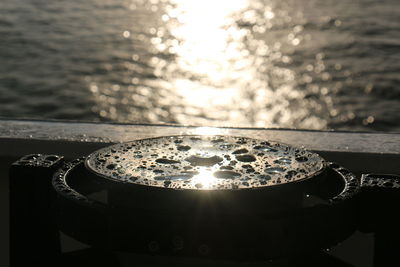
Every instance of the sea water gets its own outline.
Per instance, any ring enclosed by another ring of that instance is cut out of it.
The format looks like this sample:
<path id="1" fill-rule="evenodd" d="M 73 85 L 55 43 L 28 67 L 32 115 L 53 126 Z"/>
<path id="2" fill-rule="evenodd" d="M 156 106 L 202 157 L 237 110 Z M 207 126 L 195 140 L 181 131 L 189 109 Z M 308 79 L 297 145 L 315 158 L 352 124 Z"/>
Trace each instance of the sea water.
<path id="1" fill-rule="evenodd" d="M 238 0 L 212 1 L 154 0 L 150 1 L 130 0 L 109 1 L 105 0 L 65 1 L 30 0 L 1 0 L 0 5 L 0 117 L 60 119 L 138 123 L 175 123 L 212 126 L 271 127 L 314 129 L 400 131 L 400 126 L 400 5 L 398 0 Z"/>

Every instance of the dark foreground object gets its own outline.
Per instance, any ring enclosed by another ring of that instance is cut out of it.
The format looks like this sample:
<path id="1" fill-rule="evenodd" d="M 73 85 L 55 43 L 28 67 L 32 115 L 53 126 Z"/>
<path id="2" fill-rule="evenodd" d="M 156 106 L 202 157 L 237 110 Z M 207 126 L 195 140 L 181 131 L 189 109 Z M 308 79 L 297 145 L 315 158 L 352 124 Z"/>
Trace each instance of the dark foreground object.
<path id="1" fill-rule="evenodd" d="M 349 266 L 325 253 L 323 249 L 332 246 L 346 238 L 357 229 L 376 233 L 375 266 L 383 266 L 400 264 L 390 249 L 394 250 L 399 239 L 397 222 L 394 214 L 395 204 L 399 199 L 398 176 L 368 175 L 360 183 L 351 172 L 335 164 L 324 163 L 324 168 L 318 174 L 298 182 L 244 189 L 231 188 L 222 193 L 217 190 L 180 190 L 134 183 L 127 186 L 125 182 L 116 182 L 97 175 L 87 167 L 87 157 L 65 164 L 59 156 L 29 155 L 13 164 L 10 171 L 11 266 L 39 266 L 60 261 L 78 266 L 91 262 L 97 262 L 101 266 L 119 266 L 114 251 L 178 257 L 197 257 L 209 259 L 244 261 L 265 261 L 272 266 Z M 93 247 L 74 253 L 60 253 L 58 230 Z M 29 257 L 19 257 L 20 251 L 29 251 Z"/>

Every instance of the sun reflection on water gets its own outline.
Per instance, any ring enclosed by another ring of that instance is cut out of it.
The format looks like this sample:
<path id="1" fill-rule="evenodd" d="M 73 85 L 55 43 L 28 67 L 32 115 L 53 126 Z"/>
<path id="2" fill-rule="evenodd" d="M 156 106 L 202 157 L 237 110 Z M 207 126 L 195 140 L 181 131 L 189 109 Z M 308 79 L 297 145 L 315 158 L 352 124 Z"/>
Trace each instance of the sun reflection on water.
<path id="1" fill-rule="evenodd" d="M 324 129 L 327 123 L 325 116 L 335 116 L 333 105 L 325 91 L 325 97 L 308 97 L 309 94 L 317 95 L 326 90 L 313 85 L 314 80 L 313 75 L 306 73 L 298 73 L 290 66 L 293 62 L 291 55 L 296 47 L 306 44 L 307 36 L 303 34 L 303 26 L 295 25 L 283 33 L 270 30 L 294 19 L 284 9 L 255 0 L 195 1 L 171 0 L 169 1 L 153 1 L 147 6 L 148 11 L 153 13 L 155 22 L 144 30 L 145 34 L 134 35 L 133 31 L 122 31 L 124 39 L 134 38 L 139 39 L 146 53 L 129 55 L 130 61 L 123 63 L 129 76 L 125 85 L 106 85 L 101 88 L 96 82 L 92 82 L 91 89 L 97 105 L 94 110 L 103 117 L 118 121 L 162 122 L 174 122 L 202 126 L 280 127 L 295 128 Z M 316 64 L 308 64 L 307 68 L 314 72 L 319 71 L 322 80 L 330 80 L 329 73 L 324 72 L 323 57 L 316 56 Z M 135 10 L 139 8 L 140 4 L 135 4 Z"/>
<path id="2" fill-rule="evenodd" d="M 206 76 L 208 81 L 212 83 L 219 83 L 225 78 L 230 75 L 234 75 L 232 68 L 232 61 L 241 60 L 240 39 L 246 34 L 246 30 L 239 30 L 234 26 L 234 22 L 230 16 L 233 12 L 237 12 L 247 6 L 247 1 L 243 0 L 229 1 L 194 1 L 174 0 L 176 8 L 170 11 L 178 14 L 178 20 L 180 24 L 176 27 L 169 28 L 171 34 L 180 41 L 178 45 L 171 46 L 171 49 L 178 55 L 176 63 L 179 68 L 190 72 L 195 75 Z"/>

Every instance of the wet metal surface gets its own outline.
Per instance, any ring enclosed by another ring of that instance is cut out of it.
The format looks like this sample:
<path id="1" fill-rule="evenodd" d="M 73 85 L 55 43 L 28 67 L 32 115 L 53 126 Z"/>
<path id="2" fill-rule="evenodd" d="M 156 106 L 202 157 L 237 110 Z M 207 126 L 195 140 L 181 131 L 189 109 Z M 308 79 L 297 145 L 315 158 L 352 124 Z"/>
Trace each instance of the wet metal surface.
<path id="1" fill-rule="evenodd" d="M 227 136 L 171 136 L 149 139 L 139 140 L 100 149 L 89 156 L 86 162 L 88 168 L 99 175 L 115 181 L 129 183 L 179 189 L 236 189 L 269 186 L 302 180 L 317 174 L 324 168 L 324 161 L 319 155 L 305 150 L 278 143 L 248 138 Z"/>

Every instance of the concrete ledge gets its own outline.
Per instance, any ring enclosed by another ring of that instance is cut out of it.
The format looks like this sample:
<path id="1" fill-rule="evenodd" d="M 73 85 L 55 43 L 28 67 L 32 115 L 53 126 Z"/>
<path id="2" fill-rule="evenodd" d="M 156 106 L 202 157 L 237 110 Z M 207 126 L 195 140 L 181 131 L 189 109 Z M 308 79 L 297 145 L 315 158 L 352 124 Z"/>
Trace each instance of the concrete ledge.
<path id="1" fill-rule="evenodd" d="M 277 141 L 297 146 L 303 146 L 307 149 L 315 151 L 319 153 L 328 160 L 335 161 L 347 167 L 356 172 L 383 172 L 400 173 L 400 134 L 392 133 L 371 133 L 310 131 L 298 130 L 240 128 L 219 128 L 161 125 L 133 125 L 71 122 L 30 121 L 18 120 L 0 120 L 0 157 L 16 157 L 31 153 L 50 153 L 61 154 L 67 157 L 72 158 L 87 154 L 103 146 L 118 142 L 124 142 L 136 139 L 147 138 L 159 136 L 189 134 L 214 134 L 243 136 Z"/>

